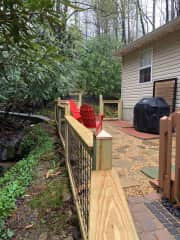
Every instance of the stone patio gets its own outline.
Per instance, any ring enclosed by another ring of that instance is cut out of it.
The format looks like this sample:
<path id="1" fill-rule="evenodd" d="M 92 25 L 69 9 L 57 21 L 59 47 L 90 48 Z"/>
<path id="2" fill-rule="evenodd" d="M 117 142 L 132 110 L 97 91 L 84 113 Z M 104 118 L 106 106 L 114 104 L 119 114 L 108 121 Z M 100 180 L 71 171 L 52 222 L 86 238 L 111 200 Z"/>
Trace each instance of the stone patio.
<path id="1" fill-rule="evenodd" d="M 150 178 L 146 177 L 141 171 L 142 167 L 153 166 L 158 166 L 159 146 L 159 141 L 158 137 L 154 138 L 152 136 L 148 137 L 146 133 L 146 138 L 135 137 L 130 134 L 122 129 L 130 126 L 126 123 L 122 123 L 122 121 L 104 121 L 104 129 L 112 135 L 113 139 L 113 167 L 117 169 L 123 187 L 127 196 L 128 201 L 129 205 L 135 224 L 140 240 L 167 240 L 180 239 L 179 228 L 179 224 L 177 228 L 177 223 L 180 224 L 179 219 L 176 219 L 176 224 L 173 224 L 172 218 L 170 218 L 170 215 L 166 208 L 162 207 L 161 212 L 164 218 L 158 218 L 157 214 L 158 210 L 152 211 L 153 204 L 160 203 L 160 195 L 156 193 L 156 192 L 149 182 Z M 165 225 L 161 220 L 164 219 L 169 219 L 170 226 Z"/>

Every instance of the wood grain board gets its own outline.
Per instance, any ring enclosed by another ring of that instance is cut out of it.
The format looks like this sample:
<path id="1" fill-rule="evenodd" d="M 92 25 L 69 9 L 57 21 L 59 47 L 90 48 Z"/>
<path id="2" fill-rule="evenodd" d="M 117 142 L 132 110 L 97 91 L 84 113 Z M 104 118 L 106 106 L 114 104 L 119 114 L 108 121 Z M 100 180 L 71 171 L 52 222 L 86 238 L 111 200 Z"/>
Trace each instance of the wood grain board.
<path id="1" fill-rule="evenodd" d="M 93 133 L 92 131 L 88 129 L 74 118 L 71 116 L 65 116 L 65 120 L 66 119 L 68 124 L 74 129 L 81 139 L 85 142 L 88 147 L 93 147 Z"/>
<path id="2" fill-rule="evenodd" d="M 139 239 L 129 210 L 125 195 L 122 188 L 119 177 L 115 169 L 105 171 L 95 171 L 92 173 L 91 186 L 91 193 L 90 200 L 91 204 L 90 209 L 90 217 L 89 236 L 88 240 L 135 240 Z"/>

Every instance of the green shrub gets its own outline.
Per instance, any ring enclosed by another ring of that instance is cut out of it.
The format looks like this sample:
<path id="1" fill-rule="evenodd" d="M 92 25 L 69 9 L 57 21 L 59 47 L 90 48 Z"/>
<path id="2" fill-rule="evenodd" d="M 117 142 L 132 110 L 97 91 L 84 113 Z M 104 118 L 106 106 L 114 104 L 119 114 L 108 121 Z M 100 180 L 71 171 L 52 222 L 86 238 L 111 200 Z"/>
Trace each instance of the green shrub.
<path id="1" fill-rule="evenodd" d="M 2 238 L 3 234 L 7 234 L 8 229 L 5 233 L 3 223 L 6 219 L 12 212 L 16 205 L 16 199 L 22 196 L 31 182 L 33 177 L 33 173 L 36 166 L 41 157 L 49 152 L 52 148 L 53 143 L 51 138 L 47 135 L 41 127 L 37 126 L 32 129 L 33 137 L 35 134 L 37 138 L 36 141 L 36 145 L 33 150 L 29 153 L 27 157 L 26 157 L 20 161 L 5 174 L 4 177 L 0 178 L 0 214 L 1 212 L 0 219 L 0 239 L 9 239 L 7 238 Z"/>

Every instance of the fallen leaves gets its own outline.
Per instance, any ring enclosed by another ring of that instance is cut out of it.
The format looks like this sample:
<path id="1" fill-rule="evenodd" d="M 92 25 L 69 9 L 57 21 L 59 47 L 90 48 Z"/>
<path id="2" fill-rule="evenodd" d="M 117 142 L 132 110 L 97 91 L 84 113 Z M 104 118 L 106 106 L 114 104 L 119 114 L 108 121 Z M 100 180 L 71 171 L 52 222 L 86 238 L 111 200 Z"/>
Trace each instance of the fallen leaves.
<path id="1" fill-rule="evenodd" d="M 51 169 L 47 171 L 45 178 L 48 179 L 50 177 L 59 176 L 57 175 L 61 174 L 61 170 L 53 169 Z"/>
<path id="2" fill-rule="evenodd" d="M 25 230 L 31 229 L 34 225 L 33 223 L 28 225 L 25 227 Z"/>

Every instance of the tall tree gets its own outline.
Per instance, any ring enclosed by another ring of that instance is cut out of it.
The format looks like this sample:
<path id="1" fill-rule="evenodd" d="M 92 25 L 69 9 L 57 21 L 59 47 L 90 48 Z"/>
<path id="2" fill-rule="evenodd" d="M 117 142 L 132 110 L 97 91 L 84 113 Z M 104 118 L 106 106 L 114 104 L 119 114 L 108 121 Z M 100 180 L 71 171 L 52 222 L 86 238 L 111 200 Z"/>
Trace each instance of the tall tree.
<path id="1" fill-rule="evenodd" d="M 166 0 L 166 23 L 170 22 L 169 21 L 169 0 Z"/>
<path id="2" fill-rule="evenodd" d="M 173 20 L 175 17 L 175 4 L 174 0 L 171 0 L 171 19 Z"/>
<path id="3" fill-rule="evenodd" d="M 153 31 L 155 29 L 156 21 L 156 0 L 153 0 Z"/>
<path id="4" fill-rule="evenodd" d="M 180 16 L 180 0 L 177 0 L 177 4 L 176 2 L 177 8 L 177 16 Z"/>

